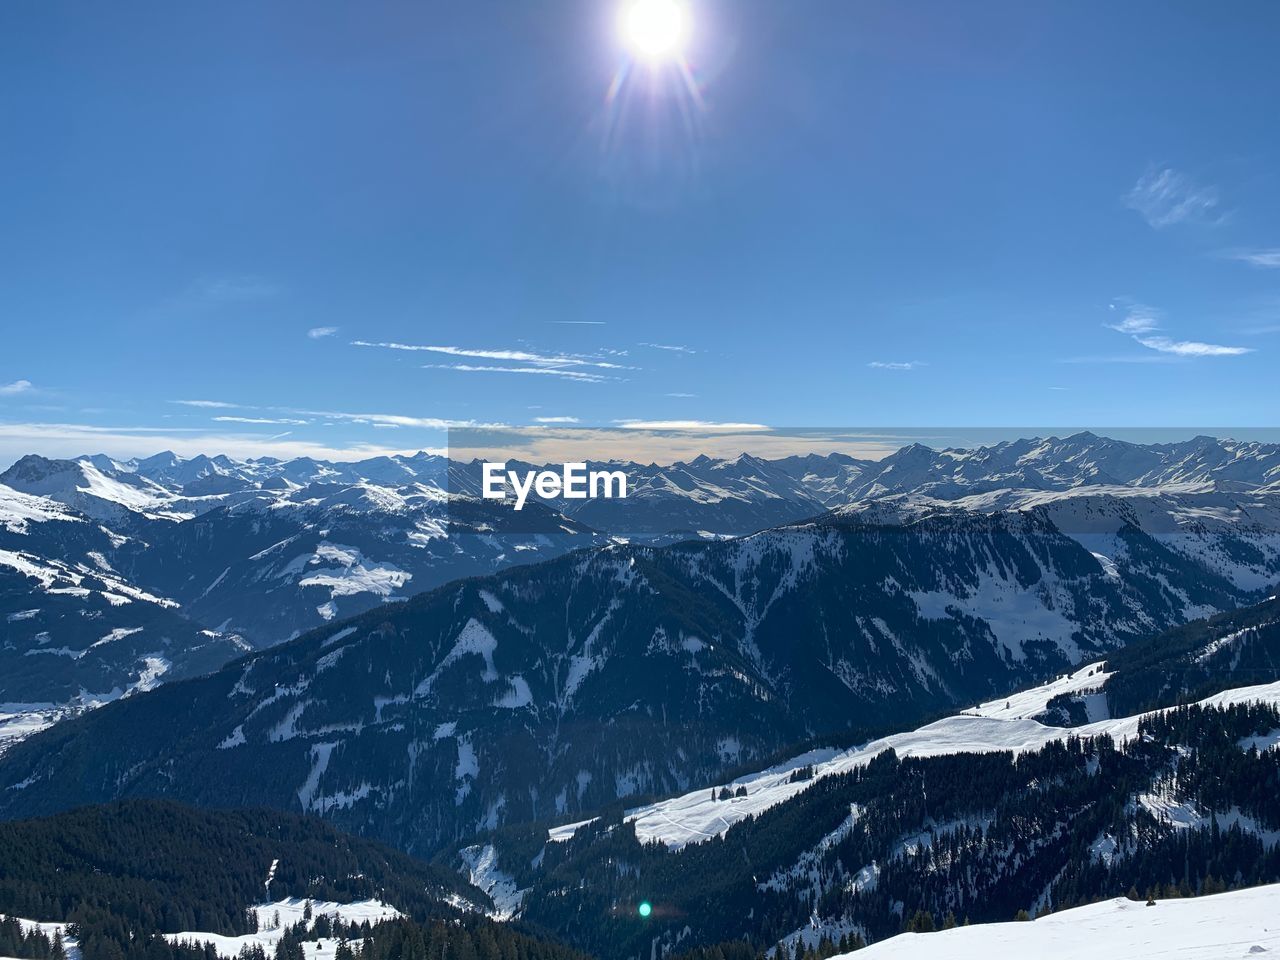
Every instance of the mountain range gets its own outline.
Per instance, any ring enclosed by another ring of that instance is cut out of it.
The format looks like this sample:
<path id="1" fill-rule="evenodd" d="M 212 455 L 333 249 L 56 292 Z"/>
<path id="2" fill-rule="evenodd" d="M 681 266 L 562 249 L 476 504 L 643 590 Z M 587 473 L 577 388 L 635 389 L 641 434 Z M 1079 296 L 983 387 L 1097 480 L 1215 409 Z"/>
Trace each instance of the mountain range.
<path id="1" fill-rule="evenodd" d="M 1276 535 L 1251 514 L 1215 513 L 1216 522 L 1170 539 L 1133 523 L 1145 517 L 1107 499 L 1111 512 L 1068 500 L 1069 516 L 1093 519 L 1089 532 L 1062 532 L 1049 504 L 987 513 L 951 509 L 914 515 L 873 505 L 735 539 L 690 541 L 664 546 L 616 544 L 454 583 L 241 659 L 207 677 L 175 684 L 59 725 L 0 759 L 0 812 L 15 815 L 133 795 L 160 795 L 202 804 L 256 804 L 312 811 L 410 850 L 426 852 L 507 823 L 574 816 L 622 800 L 686 789 L 801 741 L 906 725 L 1054 674 L 1171 626 L 1250 602 L 1276 560 Z M 1168 504 L 1145 519 L 1169 521 Z"/>
<path id="2" fill-rule="evenodd" d="M 1230 689 L 1279 680 L 1274 591 L 1280 579 L 1280 448 L 1205 439 L 1143 447 L 1085 434 L 960 451 L 908 447 L 877 463 L 838 456 L 610 465 L 633 478 L 628 500 L 532 502 L 524 511 L 478 497 L 479 466 L 424 454 L 351 464 L 163 456 L 140 461 L 22 459 L 0 477 L 0 818 L 16 818 L 135 798 L 299 812 L 460 870 L 491 899 L 485 910 L 555 931 L 576 947 L 620 958 L 740 940 L 760 945 L 869 940 L 954 915 L 986 921 L 1089 901 L 1147 883 L 1210 889 L 1231 869 L 1234 882 L 1280 880 L 1280 814 L 1268 799 L 1278 696 Z M 5 738 L 5 715 L 28 705 L 70 714 L 27 739 Z M 607 919 L 658 890 L 666 897 L 647 928 L 620 928 Z M 1171 872 L 1179 838 L 1195 845 L 1199 872 Z M 1205 774 L 1191 780 L 1186 755 L 1202 758 Z"/>
<path id="3" fill-rule="evenodd" d="M 1230 589 L 1245 595 L 1278 579 L 1280 446 L 1200 437 L 1177 444 L 1139 445 L 1085 434 L 960 450 L 933 450 L 916 444 L 875 462 L 842 456 L 698 458 L 670 465 L 608 464 L 629 474 L 628 499 L 547 500 L 515 513 L 506 502 L 480 499 L 480 467 L 427 453 L 334 464 L 311 459 L 236 461 L 224 456 L 181 458 L 169 453 L 124 462 L 98 455 L 63 461 L 27 455 L 0 474 L 0 660 L 7 666 L 0 703 L 98 702 L 162 680 L 204 673 L 243 651 L 268 647 L 318 626 L 404 599 L 452 580 L 628 540 L 655 544 L 743 535 L 828 514 L 888 524 L 929 516 L 1036 512 L 1112 566 L 1130 530 L 1232 582 Z"/>

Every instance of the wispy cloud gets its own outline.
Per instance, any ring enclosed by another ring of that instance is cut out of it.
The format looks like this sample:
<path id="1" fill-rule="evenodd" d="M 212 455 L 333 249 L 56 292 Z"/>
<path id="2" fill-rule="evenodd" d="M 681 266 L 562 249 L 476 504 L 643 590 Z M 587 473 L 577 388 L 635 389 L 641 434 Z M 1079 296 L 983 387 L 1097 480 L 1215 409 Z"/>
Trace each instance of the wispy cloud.
<path id="1" fill-rule="evenodd" d="M 1125 197 L 1126 206 L 1138 212 L 1152 228 L 1159 229 L 1185 222 L 1216 222 L 1221 219 L 1218 192 L 1212 187 L 1200 186 L 1188 177 L 1171 168 L 1153 168 L 1143 174 Z"/>
<path id="2" fill-rule="evenodd" d="M 683 345 L 657 344 L 659 343 L 641 342 L 640 346 L 671 352 L 686 354 L 694 354 L 699 351 Z"/>
<path id="3" fill-rule="evenodd" d="M 212 418 L 216 422 L 254 424 L 304 425 L 320 421 L 330 423 L 345 423 L 386 428 L 405 427 L 440 431 L 459 427 L 492 427 L 501 425 L 468 420 L 413 416 L 400 414 L 353 412 L 258 405 L 209 400 L 177 400 L 169 402 L 200 408 L 235 409 L 254 412 L 262 416 L 219 415 Z"/>
<path id="4" fill-rule="evenodd" d="M 403 427 L 439 430 L 469 427 L 488 427 L 497 425 L 480 423 L 470 420 L 456 420 L 433 417 L 419 417 L 396 414 L 374 413 L 357 413 L 333 411 L 303 410 L 299 409 L 283 411 L 305 416 L 364 425 L 387 427 Z"/>
<path id="5" fill-rule="evenodd" d="M 465 372 L 547 375 L 574 381 L 596 383 L 604 382 L 613 378 L 593 373 L 553 367 L 517 367 L 486 365 L 458 364 L 426 364 L 423 369 L 444 369 Z"/>
<path id="6" fill-rule="evenodd" d="M 221 409 L 233 409 L 242 406 L 239 404 L 228 402 L 212 400 L 194 399 L 171 400 L 170 403 L 198 408 Z"/>
<path id="7" fill-rule="evenodd" d="M 689 399 L 690 398 L 696 398 L 700 395 L 694 393 L 684 392 L 670 392 L 665 394 L 665 396 L 673 398 Z"/>
<path id="8" fill-rule="evenodd" d="M 580 422 L 579 418 L 571 416 L 553 416 L 549 417 L 535 417 L 533 422 L 544 424 L 576 424 Z"/>
<path id="9" fill-rule="evenodd" d="M 307 331 L 307 336 L 312 339 L 319 339 L 332 336 L 338 332 L 339 328 L 335 326 L 322 326 L 312 328 Z"/>
<path id="10" fill-rule="evenodd" d="M 590 367 L 617 370 L 630 369 L 622 365 L 607 361 L 596 355 L 572 354 L 541 354 L 523 350 L 505 349 L 481 349 L 442 345 L 419 345 L 390 342 L 373 342 L 356 340 L 351 343 L 356 346 L 418 352 L 429 352 L 464 358 L 527 363 L 548 367 Z"/>
<path id="11" fill-rule="evenodd" d="M 701 420 L 655 420 L 623 419 L 613 422 L 623 429 L 638 430 L 691 432 L 714 431 L 762 431 L 771 429 L 766 425 L 753 423 L 707 421 Z"/>
<path id="12" fill-rule="evenodd" d="M 307 425 L 310 421 L 301 419 L 283 418 L 261 418 L 230 416 L 216 416 L 211 419 L 215 422 L 236 423 L 258 425 Z"/>
<path id="13" fill-rule="evenodd" d="M 1124 316 L 1116 322 L 1105 324 L 1108 328 L 1129 336 L 1141 346 L 1169 357 L 1191 358 L 1225 356 L 1236 356 L 1253 352 L 1252 348 L 1215 344 L 1190 340 L 1177 340 L 1155 332 L 1161 328 L 1162 316 L 1159 310 L 1139 303 L 1127 301 L 1115 301 L 1110 306 L 1111 311 L 1124 310 Z M 1140 362 L 1144 359 L 1151 360 L 1140 355 L 1136 358 L 1093 358 L 1095 362 Z M 1076 362 L 1088 362 L 1088 358 L 1079 358 Z"/>
<path id="14" fill-rule="evenodd" d="M 1105 325 L 1111 329 L 1128 334 L 1137 334 L 1149 332 L 1158 328 L 1160 324 L 1161 316 L 1160 312 L 1154 308 L 1141 304 L 1122 301 L 1116 301 L 1109 306 L 1112 311 L 1124 310 L 1124 316 L 1114 323 Z"/>
<path id="15" fill-rule="evenodd" d="M 1251 353 L 1254 349 L 1244 347 L 1213 344 L 1196 341 L 1178 341 L 1162 336 L 1154 337 L 1136 337 L 1137 342 L 1150 349 L 1163 353 L 1186 357 L 1233 356 Z"/>
<path id="16" fill-rule="evenodd" d="M 871 361 L 866 365 L 871 368 L 901 371 L 907 371 L 928 365 L 922 361 Z"/>
<path id="17" fill-rule="evenodd" d="M 1229 251 L 1223 255 L 1228 258 L 1246 263 L 1255 267 L 1280 269 L 1280 248 L 1271 248 L 1269 249 L 1258 249 Z"/>
<path id="18" fill-rule="evenodd" d="M 548 320 L 546 323 L 566 325 L 605 325 L 607 321 L 595 320 Z"/>
<path id="19" fill-rule="evenodd" d="M 0 396 L 12 396 L 28 392 L 33 389 L 33 385 L 30 380 L 20 379 L 6 384 L 0 385 Z"/>

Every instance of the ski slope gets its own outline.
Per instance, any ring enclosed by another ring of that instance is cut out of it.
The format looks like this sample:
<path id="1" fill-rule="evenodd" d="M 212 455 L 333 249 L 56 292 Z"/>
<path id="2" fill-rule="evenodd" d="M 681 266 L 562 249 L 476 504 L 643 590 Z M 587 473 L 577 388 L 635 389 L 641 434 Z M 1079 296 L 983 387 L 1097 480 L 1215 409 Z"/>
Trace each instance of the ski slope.
<path id="1" fill-rule="evenodd" d="M 1006 751 L 1017 753 L 1037 750 L 1069 736 L 1085 738 L 1108 735 L 1119 742 L 1136 737 L 1140 721 L 1149 714 L 1102 720 L 1072 728 L 1051 727 L 1030 718 L 1043 711 L 1050 699 L 1063 693 L 1087 693 L 1098 688 L 1108 675 L 1097 662 L 1070 675 L 907 732 L 891 735 L 848 750 L 818 749 L 760 772 L 741 777 L 729 783 L 730 790 L 746 787 L 746 796 L 716 800 L 720 787 L 709 787 L 628 811 L 626 815 L 641 842 L 659 841 L 673 849 L 725 834 L 734 824 L 763 812 L 802 792 L 822 777 L 843 773 L 861 766 L 890 748 L 901 757 L 930 757 L 955 754 Z M 1204 706 L 1222 706 L 1247 702 L 1280 703 L 1280 682 L 1225 691 L 1199 702 Z M 571 837 L 573 824 L 550 830 L 548 839 L 562 841 Z M 811 765 L 814 771 L 813 779 L 791 782 L 792 772 Z"/>
<path id="2" fill-rule="evenodd" d="M 1280 883 L 1198 898 L 1161 901 L 1149 908 L 1144 901 L 1117 899 L 1051 914 L 1029 922 L 980 924 L 927 934 L 900 934 L 838 960 L 990 960 L 1001 957 L 1033 957 L 1037 960 L 1213 960 L 1273 956 L 1280 952 Z"/>

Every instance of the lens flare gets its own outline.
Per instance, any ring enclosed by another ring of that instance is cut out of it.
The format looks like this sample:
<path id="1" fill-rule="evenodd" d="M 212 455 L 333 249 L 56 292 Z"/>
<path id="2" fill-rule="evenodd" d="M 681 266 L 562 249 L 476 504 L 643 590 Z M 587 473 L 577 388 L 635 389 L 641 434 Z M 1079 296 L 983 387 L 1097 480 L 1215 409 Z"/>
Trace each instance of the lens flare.
<path id="1" fill-rule="evenodd" d="M 606 89 L 597 127 L 600 134 L 601 175 L 620 195 L 625 191 L 634 201 L 649 205 L 657 202 L 655 188 L 668 193 L 697 175 L 702 124 L 707 108 L 704 98 L 704 78 L 691 56 L 707 44 L 713 31 L 701 28 L 693 38 L 694 0 L 617 0 L 615 24 L 619 41 L 616 68 Z"/>
<path id="2" fill-rule="evenodd" d="M 649 917 L 652 912 L 652 905 L 647 901 L 642 901 L 638 906 L 638 913 L 640 917 L 645 918 Z"/>
<path id="3" fill-rule="evenodd" d="M 679 0 L 631 0 L 622 8 L 619 26 L 623 41 L 636 56 L 652 63 L 679 58 L 688 39 L 690 22 L 687 10 Z"/>

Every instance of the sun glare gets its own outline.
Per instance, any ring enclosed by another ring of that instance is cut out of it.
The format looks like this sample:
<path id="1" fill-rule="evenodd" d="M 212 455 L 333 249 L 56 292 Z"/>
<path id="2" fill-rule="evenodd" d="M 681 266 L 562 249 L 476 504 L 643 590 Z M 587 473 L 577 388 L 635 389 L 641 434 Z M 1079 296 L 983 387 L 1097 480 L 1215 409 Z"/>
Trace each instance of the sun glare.
<path id="1" fill-rule="evenodd" d="M 690 24 L 687 8 L 678 0 L 630 0 L 621 10 L 620 31 L 624 42 L 636 57 L 652 62 L 658 62 L 679 57 L 688 38 Z"/>

